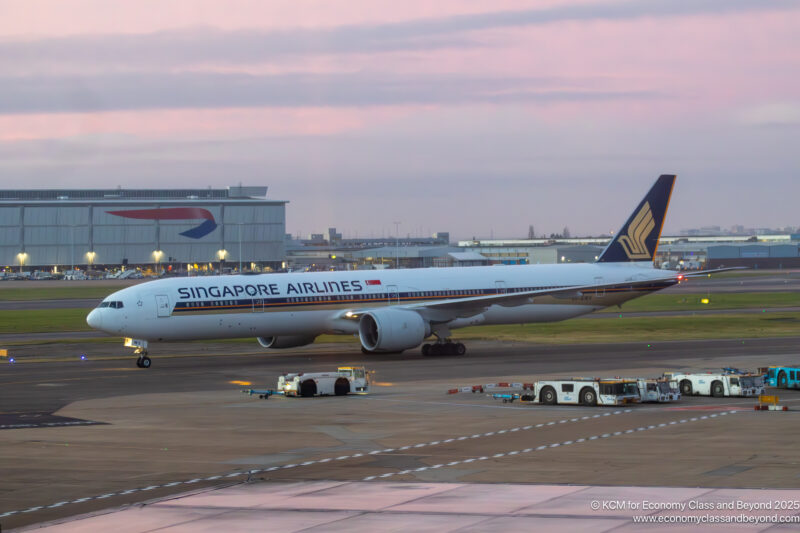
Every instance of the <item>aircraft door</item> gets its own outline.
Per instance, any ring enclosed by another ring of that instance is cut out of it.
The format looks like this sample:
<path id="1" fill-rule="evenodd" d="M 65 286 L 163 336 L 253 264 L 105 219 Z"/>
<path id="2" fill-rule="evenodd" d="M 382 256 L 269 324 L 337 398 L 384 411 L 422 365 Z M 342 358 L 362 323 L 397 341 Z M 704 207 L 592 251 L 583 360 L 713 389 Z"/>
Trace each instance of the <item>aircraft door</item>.
<path id="1" fill-rule="evenodd" d="M 604 278 L 600 276 L 596 276 L 598 277 L 594 277 L 594 284 L 596 285 L 600 285 L 604 284 Z M 595 296 L 598 297 L 604 297 L 605 295 L 605 287 L 602 288 L 595 291 Z"/>
<path id="2" fill-rule="evenodd" d="M 170 317 L 170 308 L 169 297 L 166 295 L 156 295 L 155 298 L 156 298 L 157 316 L 160 317 Z"/>
<path id="3" fill-rule="evenodd" d="M 397 285 L 387 285 L 386 287 L 388 298 L 388 305 L 395 305 L 399 303 L 399 293 Z"/>

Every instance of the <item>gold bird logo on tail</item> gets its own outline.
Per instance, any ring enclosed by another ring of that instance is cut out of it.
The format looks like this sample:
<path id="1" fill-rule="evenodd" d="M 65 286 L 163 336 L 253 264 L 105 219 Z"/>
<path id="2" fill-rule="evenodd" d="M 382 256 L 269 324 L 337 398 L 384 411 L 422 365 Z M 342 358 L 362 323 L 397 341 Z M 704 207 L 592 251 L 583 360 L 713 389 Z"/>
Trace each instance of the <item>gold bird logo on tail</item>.
<path id="1" fill-rule="evenodd" d="M 645 202 L 641 209 L 634 218 L 628 228 L 627 234 L 619 237 L 618 240 L 628 258 L 632 260 L 639 259 L 650 259 L 651 255 L 646 246 L 646 239 L 655 227 L 655 223 L 649 203 Z"/>

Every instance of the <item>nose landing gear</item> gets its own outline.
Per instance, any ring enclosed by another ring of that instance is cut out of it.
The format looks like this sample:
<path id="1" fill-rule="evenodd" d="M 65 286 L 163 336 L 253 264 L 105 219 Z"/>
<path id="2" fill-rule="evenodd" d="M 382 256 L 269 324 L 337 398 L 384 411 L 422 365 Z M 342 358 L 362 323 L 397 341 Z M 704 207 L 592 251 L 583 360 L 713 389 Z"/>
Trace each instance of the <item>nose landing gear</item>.
<path id="1" fill-rule="evenodd" d="M 138 355 L 138 358 L 136 364 L 138 368 L 149 368 L 151 365 L 151 360 L 147 355 L 148 341 L 139 339 L 125 338 L 124 347 L 135 348 L 134 353 Z"/>

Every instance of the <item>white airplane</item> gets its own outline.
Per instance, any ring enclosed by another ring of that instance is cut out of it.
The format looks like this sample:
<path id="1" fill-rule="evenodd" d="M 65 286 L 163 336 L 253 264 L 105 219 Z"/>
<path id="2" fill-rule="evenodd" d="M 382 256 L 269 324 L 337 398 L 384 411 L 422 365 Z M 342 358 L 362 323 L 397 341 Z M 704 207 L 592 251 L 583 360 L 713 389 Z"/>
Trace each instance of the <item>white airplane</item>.
<path id="1" fill-rule="evenodd" d="M 148 342 L 253 337 L 265 348 L 279 349 L 310 345 L 321 334 L 358 335 L 364 352 L 398 352 L 419 346 L 432 334 L 437 341 L 422 346 L 423 355 L 464 355 L 465 345 L 451 341 L 451 330 L 468 326 L 559 321 L 590 313 L 680 283 L 684 274 L 653 268 L 653 260 L 676 176 L 662 174 L 595 263 L 303 273 L 221 276 L 165 279 L 140 284 L 113 293 L 88 314 L 87 322 L 91 327 L 126 339 L 126 345 L 137 349 L 139 367 L 148 368 L 152 362 L 147 355 Z"/>

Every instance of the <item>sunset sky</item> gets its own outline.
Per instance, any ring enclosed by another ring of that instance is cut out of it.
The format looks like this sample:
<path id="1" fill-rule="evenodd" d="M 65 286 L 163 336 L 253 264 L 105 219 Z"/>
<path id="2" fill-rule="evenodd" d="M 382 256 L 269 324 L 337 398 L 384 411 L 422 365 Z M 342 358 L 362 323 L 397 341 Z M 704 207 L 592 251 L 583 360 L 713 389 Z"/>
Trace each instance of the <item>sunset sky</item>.
<path id="1" fill-rule="evenodd" d="M 402 235 L 449 231 L 455 237 L 525 237 L 529 223 L 540 233 L 556 232 L 568 225 L 573 234 L 599 234 L 617 229 L 659 173 L 679 174 L 664 232 L 707 225 L 800 226 L 800 1 L 715 0 L 551 1 L 477 0 L 331 1 L 107 0 L 0 0 L 0 188 L 91 187 L 223 187 L 236 184 L 269 186 L 269 198 L 287 200 L 287 232 L 304 235 L 335 226 L 347 237 L 394 234 L 397 220 Z"/>

